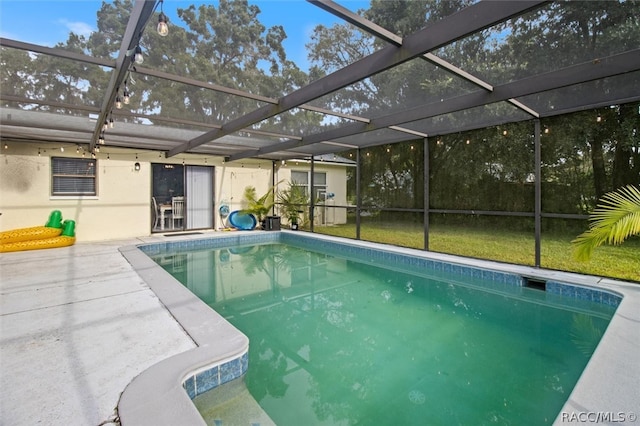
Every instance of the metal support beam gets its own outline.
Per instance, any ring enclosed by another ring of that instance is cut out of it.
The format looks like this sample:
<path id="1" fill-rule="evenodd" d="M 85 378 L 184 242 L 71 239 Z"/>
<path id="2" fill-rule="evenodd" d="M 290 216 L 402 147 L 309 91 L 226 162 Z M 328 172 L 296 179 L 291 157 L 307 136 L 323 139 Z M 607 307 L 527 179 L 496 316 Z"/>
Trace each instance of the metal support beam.
<path id="1" fill-rule="evenodd" d="M 430 195 L 430 184 L 429 180 L 430 174 L 430 163 L 429 159 L 430 155 L 428 138 L 424 138 L 423 161 L 424 168 L 423 172 L 424 186 L 423 196 L 424 196 L 423 204 L 424 214 L 423 212 L 424 234 L 424 250 L 429 251 L 429 235 L 430 227 L 429 229 L 430 219 L 429 215 Z"/>
<path id="2" fill-rule="evenodd" d="M 376 24 L 354 13 L 331 0 L 315 0 L 310 2 L 334 15 L 348 22 L 366 32 L 397 46 L 402 45 L 403 39 L 399 36 Z M 429 62 L 463 79 L 489 91 L 493 91 L 493 86 L 489 83 L 457 67 L 445 60 L 431 53 L 427 53 L 421 56 Z M 536 118 L 540 117 L 538 113 L 516 99 L 510 99 L 507 101 Z"/>
<path id="3" fill-rule="evenodd" d="M 546 1 L 525 0 L 516 2 L 498 2 L 486 1 L 475 4 L 436 22 L 430 26 L 404 38 L 401 46 L 390 45 L 366 57 L 281 98 L 276 105 L 267 105 L 223 125 L 222 129 L 209 131 L 170 151 L 167 156 L 176 155 L 244 128 L 306 103 L 412 59 L 418 56 L 521 14 L 538 7 Z"/>
<path id="4" fill-rule="evenodd" d="M 362 165 L 361 156 L 361 149 L 358 148 L 356 151 L 356 239 L 359 240 L 361 239 L 361 209 L 362 205 L 361 184 L 361 169 Z"/>
<path id="5" fill-rule="evenodd" d="M 70 51 L 57 48 L 53 48 L 14 40 L 5 38 L 0 38 L 0 45 L 3 47 L 9 47 L 17 49 L 24 50 L 70 60 L 96 65 L 112 68 L 116 68 L 116 60 L 110 59 L 98 58 Z"/>
<path id="6" fill-rule="evenodd" d="M 255 155 L 262 155 L 273 152 L 290 149 L 354 135 L 429 118 L 476 107 L 509 100 L 509 99 L 557 89 L 630 72 L 640 69 L 640 49 L 635 49 L 626 52 L 572 66 L 562 69 L 545 73 L 495 87 L 493 92 L 478 91 L 445 100 L 382 116 L 372 120 L 370 124 L 354 123 L 338 128 L 305 137 L 301 140 L 291 140 L 264 147 L 259 149 L 236 154 L 229 157 L 229 162 Z"/>
<path id="7" fill-rule="evenodd" d="M 315 161 L 313 156 L 311 156 L 310 167 L 310 216 L 310 231 L 314 233 L 315 209 L 314 184 L 315 182 L 314 176 L 315 172 Z"/>
<path id="8" fill-rule="evenodd" d="M 152 14 L 155 7 L 155 0 L 136 0 L 125 31 L 114 71 L 108 84 L 97 121 L 89 147 L 90 152 L 93 152 L 95 146 L 102 131 L 102 127 L 112 108 L 117 95 L 117 91 L 119 87 L 125 79 L 133 59 L 132 50 L 138 45 L 145 26 Z"/>
<path id="9" fill-rule="evenodd" d="M 534 138 L 535 184 L 535 190 L 534 219 L 535 223 L 534 227 L 535 231 L 535 267 L 541 267 L 541 215 L 542 211 L 541 206 L 541 156 L 541 131 L 540 120 L 536 119 L 534 122 Z"/>

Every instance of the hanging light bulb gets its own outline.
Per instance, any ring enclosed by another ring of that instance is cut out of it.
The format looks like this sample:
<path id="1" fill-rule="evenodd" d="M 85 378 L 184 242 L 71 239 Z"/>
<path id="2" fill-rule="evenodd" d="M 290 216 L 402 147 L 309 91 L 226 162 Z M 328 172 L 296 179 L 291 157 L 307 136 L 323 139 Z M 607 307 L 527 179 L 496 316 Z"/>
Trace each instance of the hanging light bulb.
<path id="1" fill-rule="evenodd" d="M 134 52 L 134 59 L 135 63 L 140 64 L 142 64 L 144 61 L 144 57 L 142 53 L 142 51 L 139 45 L 137 45 Z"/>
<path id="2" fill-rule="evenodd" d="M 102 133 L 101 132 L 98 139 L 98 143 L 102 145 L 103 144 L 105 143 L 104 134 Z"/>
<path id="3" fill-rule="evenodd" d="M 157 29 L 158 34 L 163 37 L 168 35 L 169 30 L 168 27 L 168 20 L 167 16 L 163 13 L 163 2 L 164 1 L 160 0 L 160 11 Z"/>
<path id="4" fill-rule="evenodd" d="M 109 122 L 109 128 L 114 128 L 114 121 L 112 117 L 110 117 Z"/>
<path id="5" fill-rule="evenodd" d="M 115 102 L 115 106 L 117 109 L 121 109 L 122 107 L 122 101 L 119 95 L 117 95 L 116 98 Z"/>
<path id="6" fill-rule="evenodd" d="M 61 153 L 62 152 L 64 152 L 64 148 L 62 145 L 60 148 Z"/>
<path id="7" fill-rule="evenodd" d="M 122 99 L 124 104 L 128 105 L 130 102 L 130 94 L 125 85 L 125 88 L 123 92 L 123 99 Z"/>
<path id="8" fill-rule="evenodd" d="M 157 28 L 158 34 L 163 37 L 168 35 L 169 30 L 168 29 L 168 20 L 166 16 L 161 11 L 159 18 L 159 20 Z"/>
<path id="9" fill-rule="evenodd" d="M 105 119 L 103 126 L 103 131 L 106 131 L 108 128 L 108 121 Z"/>

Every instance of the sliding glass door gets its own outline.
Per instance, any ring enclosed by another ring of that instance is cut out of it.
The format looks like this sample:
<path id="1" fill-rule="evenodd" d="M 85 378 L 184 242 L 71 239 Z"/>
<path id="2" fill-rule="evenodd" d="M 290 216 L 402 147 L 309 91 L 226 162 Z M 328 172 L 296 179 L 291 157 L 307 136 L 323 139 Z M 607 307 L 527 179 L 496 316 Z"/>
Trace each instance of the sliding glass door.
<path id="1" fill-rule="evenodd" d="M 165 232 L 213 228 L 213 203 L 214 197 L 213 190 L 214 168 L 202 166 L 186 166 L 171 164 L 152 164 L 152 193 L 151 202 L 152 224 L 152 232 Z"/>
<path id="2" fill-rule="evenodd" d="M 213 167 L 195 166 L 186 166 L 186 223 L 189 229 L 196 229 L 213 228 Z"/>

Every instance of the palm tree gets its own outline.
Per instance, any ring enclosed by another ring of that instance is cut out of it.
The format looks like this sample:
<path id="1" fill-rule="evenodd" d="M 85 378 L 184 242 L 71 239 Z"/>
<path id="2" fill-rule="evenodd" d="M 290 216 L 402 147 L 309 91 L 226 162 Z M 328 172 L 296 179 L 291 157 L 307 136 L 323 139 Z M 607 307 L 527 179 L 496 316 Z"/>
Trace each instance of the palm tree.
<path id="1" fill-rule="evenodd" d="M 590 219 L 590 228 L 572 241 L 574 248 L 574 257 L 578 260 L 589 260 L 594 249 L 603 244 L 619 245 L 628 238 L 635 235 L 640 235 L 640 187 L 630 185 L 606 194 L 600 199 L 600 203 L 592 213 Z"/>

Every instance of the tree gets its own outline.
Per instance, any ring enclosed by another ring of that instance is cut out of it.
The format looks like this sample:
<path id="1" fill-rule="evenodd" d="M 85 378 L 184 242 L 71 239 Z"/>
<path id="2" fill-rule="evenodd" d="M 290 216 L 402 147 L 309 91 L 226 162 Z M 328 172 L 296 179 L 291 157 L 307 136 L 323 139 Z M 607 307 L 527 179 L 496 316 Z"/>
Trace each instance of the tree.
<path id="1" fill-rule="evenodd" d="M 640 236 L 640 186 L 629 185 L 612 192 L 608 193 L 603 196 L 598 206 L 591 215 L 590 229 L 581 234 L 572 242 L 574 246 L 574 257 L 579 260 L 588 260 L 594 249 L 603 244 L 619 245 L 630 237 L 635 235 Z"/>

